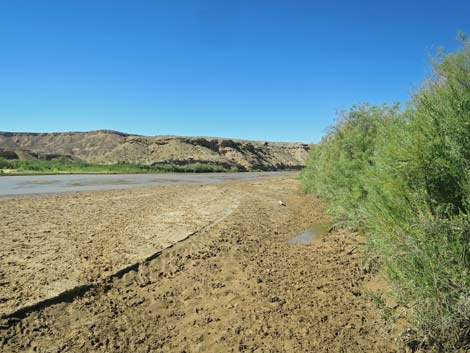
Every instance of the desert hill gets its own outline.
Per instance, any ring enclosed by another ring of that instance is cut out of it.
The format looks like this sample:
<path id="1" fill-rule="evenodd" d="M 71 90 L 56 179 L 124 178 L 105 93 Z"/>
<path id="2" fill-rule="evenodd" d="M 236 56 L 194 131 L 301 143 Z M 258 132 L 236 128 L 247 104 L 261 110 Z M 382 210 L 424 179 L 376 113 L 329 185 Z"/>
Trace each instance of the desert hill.
<path id="1" fill-rule="evenodd" d="M 272 170 L 299 169 L 304 166 L 310 148 L 307 144 L 293 143 L 239 140 L 235 139 L 204 137 L 154 136 L 133 135 L 109 130 L 98 130 L 85 132 L 41 133 L 9 132 L 0 132 L 0 157 L 11 159 L 29 160 L 36 159 L 44 159 L 49 160 L 62 158 L 93 163 L 115 164 L 120 163 L 132 163 L 149 165 L 202 163 L 222 166 L 227 168 L 236 167 L 242 170 Z"/>

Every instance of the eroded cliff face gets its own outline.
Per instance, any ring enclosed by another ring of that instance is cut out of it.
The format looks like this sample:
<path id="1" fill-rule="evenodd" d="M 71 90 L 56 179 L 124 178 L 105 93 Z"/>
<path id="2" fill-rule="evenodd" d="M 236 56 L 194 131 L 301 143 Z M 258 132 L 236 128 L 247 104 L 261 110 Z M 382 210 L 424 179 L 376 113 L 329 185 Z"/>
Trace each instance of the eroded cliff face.
<path id="1" fill-rule="evenodd" d="M 22 133 L 0 132 L 0 157 L 11 159 L 50 159 L 61 158 L 97 163 L 134 163 L 150 165 L 163 164 L 174 164 L 203 163 L 218 165 L 229 168 L 236 167 L 242 170 L 270 170 L 301 169 L 305 164 L 310 147 L 306 144 L 297 143 L 266 142 L 204 137 L 156 136 L 152 137 L 133 135 L 107 130 L 85 132 L 45 133 Z"/>

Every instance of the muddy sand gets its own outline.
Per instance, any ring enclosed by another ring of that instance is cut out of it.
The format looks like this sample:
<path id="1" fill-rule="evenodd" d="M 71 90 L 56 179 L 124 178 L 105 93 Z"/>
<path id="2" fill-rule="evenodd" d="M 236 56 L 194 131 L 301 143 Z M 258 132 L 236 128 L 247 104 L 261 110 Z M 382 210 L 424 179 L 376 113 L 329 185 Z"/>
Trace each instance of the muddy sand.
<path id="1" fill-rule="evenodd" d="M 299 181 L 293 177 L 224 183 L 214 185 L 154 187 L 6 200 L 0 202 L 0 240 L 0 352 L 396 352 L 396 348 L 384 330 L 385 325 L 367 292 L 376 279 L 364 265 L 360 236 L 343 231 L 336 231 L 309 243 L 291 243 L 287 242 L 312 225 L 327 223 L 321 202 L 301 192 Z"/>

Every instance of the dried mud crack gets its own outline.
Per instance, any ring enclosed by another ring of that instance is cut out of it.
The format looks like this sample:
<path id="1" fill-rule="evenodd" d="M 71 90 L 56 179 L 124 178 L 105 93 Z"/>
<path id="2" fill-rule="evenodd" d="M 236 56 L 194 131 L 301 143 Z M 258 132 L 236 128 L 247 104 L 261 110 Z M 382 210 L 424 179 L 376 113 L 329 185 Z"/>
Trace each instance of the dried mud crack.
<path id="1" fill-rule="evenodd" d="M 185 195 L 192 191 L 203 189 L 200 195 L 215 193 L 219 199 L 228 194 L 239 204 L 226 218 L 182 241 L 175 243 L 172 248 L 119 276 L 112 277 L 70 301 L 57 303 L 29 313 L 23 319 L 10 319 L 0 324 L 0 352 L 303 352 L 393 352 L 397 350 L 383 333 L 384 324 L 364 289 L 373 276 L 363 269 L 358 235 L 337 231 L 320 241 L 305 245 L 287 244 L 288 240 L 311 224 L 325 222 L 321 202 L 300 192 L 299 183 L 294 177 L 250 182 L 234 182 L 208 187 L 185 187 L 180 190 Z M 119 197 L 140 197 L 137 191 L 116 191 L 101 194 Z M 99 196 L 84 195 L 78 202 Z M 202 199 L 192 206 L 206 207 Z M 277 200 L 283 200 L 287 207 L 280 207 Z M 32 200 L 27 207 L 37 207 Z M 36 203 L 46 202 L 37 198 Z"/>

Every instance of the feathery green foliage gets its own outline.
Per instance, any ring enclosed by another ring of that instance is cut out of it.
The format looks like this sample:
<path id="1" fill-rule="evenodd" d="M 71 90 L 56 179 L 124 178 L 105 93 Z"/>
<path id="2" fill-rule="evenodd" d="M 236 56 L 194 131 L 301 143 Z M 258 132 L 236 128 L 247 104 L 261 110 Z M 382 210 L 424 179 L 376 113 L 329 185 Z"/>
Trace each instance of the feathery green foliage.
<path id="1" fill-rule="evenodd" d="M 302 175 L 305 190 L 309 192 L 315 192 L 330 201 L 330 212 L 334 215 L 337 222 L 348 226 L 357 227 L 363 220 L 362 204 L 367 197 L 366 176 L 372 167 L 377 137 L 380 131 L 392 121 L 398 110 L 398 105 L 388 106 L 372 106 L 364 104 L 358 106 L 354 106 L 348 111 L 343 111 L 339 114 L 336 125 L 330 128 L 319 145 L 315 146 L 312 150 Z"/>
<path id="2" fill-rule="evenodd" d="M 342 117 L 313 151 L 302 177 L 306 190 L 323 196 L 330 202 L 330 212 L 339 221 L 358 226 L 367 234 L 372 250 L 380 256 L 384 267 L 399 302 L 412 309 L 410 321 L 416 332 L 415 343 L 428 349 L 441 352 L 470 350 L 470 46 L 470 42 L 463 41 L 461 50 L 439 58 L 433 64 L 433 75 L 414 96 L 407 110 L 400 113 L 396 106 L 371 107 L 366 105 L 354 107 Z"/>

